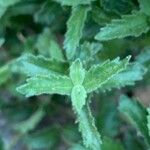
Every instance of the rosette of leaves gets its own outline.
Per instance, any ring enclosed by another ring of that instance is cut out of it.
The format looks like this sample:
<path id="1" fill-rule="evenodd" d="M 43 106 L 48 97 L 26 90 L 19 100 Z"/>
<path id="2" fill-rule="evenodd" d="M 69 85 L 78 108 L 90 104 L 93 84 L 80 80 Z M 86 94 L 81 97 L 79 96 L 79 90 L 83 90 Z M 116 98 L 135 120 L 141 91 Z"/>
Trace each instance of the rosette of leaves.
<path id="1" fill-rule="evenodd" d="M 28 75 L 32 77 L 27 79 L 27 83 L 17 88 L 17 92 L 18 91 L 23 94 L 27 97 L 43 94 L 57 94 L 70 96 L 72 104 L 73 109 L 77 116 L 77 121 L 79 125 L 79 130 L 82 134 L 83 142 L 87 148 L 94 149 L 92 150 L 100 149 L 102 143 L 100 134 L 99 134 L 95 125 L 95 122 L 89 107 L 88 94 L 96 90 L 109 90 L 113 88 L 120 88 L 126 85 L 132 85 L 135 81 L 141 79 L 138 77 L 133 80 L 130 76 L 126 77 L 123 82 L 122 77 L 124 76 L 124 72 L 128 72 L 129 62 L 130 56 L 122 60 L 117 58 L 112 61 L 108 60 L 100 64 L 92 66 L 89 70 L 85 69 L 80 59 L 75 60 L 70 66 L 69 75 L 61 74 L 57 72 L 58 69 L 61 65 L 57 66 L 57 63 L 53 62 L 53 68 L 47 65 L 50 64 L 50 60 L 43 61 L 43 64 L 38 63 L 36 70 L 30 68 L 30 64 L 26 70 L 27 73 L 29 69 Z M 22 63 L 27 60 L 33 63 L 31 59 L 22 60 Z M 41 65 L 42 69 L 37 67 Z M 41 57 L 37 57 L 37 59 L 41 59 Z M 45 69 L 42 67 L 47 66 Z M 56 66 L 57 70 L 54 70 Z M 38 62 L 35 61 L 34 64 Z M 42 57 L 43 60 L 45 59 Z"/>

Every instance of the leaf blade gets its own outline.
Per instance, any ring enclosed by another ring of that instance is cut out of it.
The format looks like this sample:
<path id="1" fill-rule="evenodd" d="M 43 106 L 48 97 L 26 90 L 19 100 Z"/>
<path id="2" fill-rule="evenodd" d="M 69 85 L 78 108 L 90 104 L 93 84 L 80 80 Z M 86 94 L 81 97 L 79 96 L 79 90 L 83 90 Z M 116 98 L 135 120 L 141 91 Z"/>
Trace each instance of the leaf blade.
<path id="1" fill-rule="evenodd" d="M 89 4 L 93 1 L 95 0 L 75 0 L 77 1 L 71 0 L 54 0 L 62 4 L 63 5 L 71 6 L 84 5 L 85 5 Z"/>
<path id="2" fill-rule="evenodd" d="M 93 91 L 101 87 L 107 82 L 114 76 L 125 69 L 128 64 L 130 57 L 125 58 L 124 60 L 120 61 L 118 58 L 113 60 L 114 61 L 109 61 L 109 60 L 104 62 L 103 64 L 95 66 L 90 69 L 89 70 L 86 74 L 85 79 L 83 85 L 88 93 Z"/>
<path id="3" fill-rule="evenodd" d="M 134 127 L 139 130 L 144 137 L 145 139 L 146 144 L 150 144 L 150 139 L 148 134 L 147 121 L 147 112 L 145 108 L 137 101 L 133 100 L 131 100 L 127 97 L 126 96 L 122 96 L 120 99 L 119 110 L 130 122 Z"/>
<path id="4" fill-rule="evenodd" d="M 149 27 L 147 21 L 147 16 L 140 12 L 136 12 L 131 15 L 126 15 L 121 18 L 123 19 L 112 20 L 112 23 L 111 23 L 106 26 L 102 28 L 101 29 L 101 30 L 95 37 L 96 40 L 105 41 L 115 39 L 123 38 L 129 36 L 133 36 L 137 37 L 141 35 L 142 33 L 146 33 L 149 29 Z"/>
<path id="5" fill-rule="evenodd" d="M 101 89 L 103 91 L 107 90 L 111 90 L 113 88 L 118 88 L 118 89 L 125 86 L 130 86 L 135 84 L 135 82 L 143 79 L 143 77 L 147 70 L 141 65 L 137 63 L 133 63 L 135 64 L 131 64 L 122 72 L 121 72 L 113 77 L 105 83 Z"/>
<path id="6" fill-rule="evenodd" d="M 59 46 L 55 39 L 54 35 L 51 32 L 48 28 L 45 28 L 43 32 L 40 34 L 39 35 L 37 39 L 36 45 L 35 45 L 38 50 L 40 54 L 44 55 L 46 57 L 51 57 L 49 58 L 54 59 L 62 61 L 64 60 L 64 55 L 63 57 L 62 51 Z"/>
<path id="7" fill-rule="evenodd" d="M 53 59 L 52 61 L 52 59 L 48 59 L 40 55 L 39 56 L 35 56 L 30 54 L 26 54 L 24 55 L 23 55 L 15 61 L 14 62 L 12 65 L 12 70 L 14 70 L 14 72 L 20 72 L 29 76 L 41 75 L 54 74 L 52 75 L 61 74 L 65 74 L 65 71 L 63 70 L 67 70 L 68 66 L 67 63 L 58 61 Z"/>
<path id="8" fill-rule="evenodd" d="M 79 114 L 80 112 L 81 111 L 83 107 L 86 103 L 87 94 L 83 86 L 79 85 L 77 85 L 73 87 L 71 94 L 71 99 L 74 110 L 78 112 Z"/>
<path id="9" fill-rule="evenodd" d="M 101 145 L 102 143 L 100 134 L 99 134 L 95 125 L 95 122 L 91 112 L 89 108 L 88 106 L 88 108 L 84 107 L 81 112 L 77 114 L 78 121 L 79 123 L 79 130 L 82 134 L 83 142 L 87 149 L 88 148 L 92 150 L 101 150 Z"/>
<path id="10" fill-rule="evenodd" d="M 74 85 L 81 85 L 83 83 L 85 76 L 85 71 L 82 65 L 82 61 L 81 63 L 80 59 L 76 59 L 78 60 L 74 61 L 70 67 L 70 77 Z"/>
<path id="11" fill-rule="evenodd" d="M 139 2 L 141 11 L 147 15 L 150 16 L 150 0 L 138 0 Z"/>
<path id="12" fill-rule="evenodd" d="M 3 66 L 0 68 L 0 85 L 6 82 L 9 78 L 11 74 L 9 65 L 7 64 Z"/>
<path id="13" fill-rule="evenodd" d="M 79 45 L 80 40 L 82 36 L 82 31 L 84 27 L 85 21 L 87 16 L 88 10 L 89 12 L 89 7 L 85 6 L 79 6 L 74 8 L 73 7 L 72 13 L 67 23 L 67 31 L 65 35 L 64 48 L 65 50 L 66 48 L 66 54 L 68 59 L 72 59 L 74 57 L 76 49 Z"/>
<path id="14" fill-rule="evenodd" d="M 17 88 L 17 91 L 22 94 L 27 96 L 28 97 L 36 95 L 47 94 L 54 94 L 69 95 L 71 94 L 72 86 L 73 86 L 71 80 L 66 76 L 49 76 L 40 75 L 27 79 L 27 83 Z"/>

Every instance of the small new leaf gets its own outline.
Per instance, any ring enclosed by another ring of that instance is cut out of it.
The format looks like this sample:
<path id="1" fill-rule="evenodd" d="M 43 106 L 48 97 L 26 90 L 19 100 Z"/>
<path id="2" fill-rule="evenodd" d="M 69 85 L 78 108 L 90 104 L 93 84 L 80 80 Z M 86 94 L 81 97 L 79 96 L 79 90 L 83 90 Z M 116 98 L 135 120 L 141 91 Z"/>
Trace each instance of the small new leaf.
<path id="1" fill-rule="evenodd" d="M 82 65 L 82 63 L 78 58 L 77 60 L 73 62 L 70 68 L 70 77 L 74 85 L 82 85 L 83 82 L 85 77 L 85 71 Z"/>
<path id="2" fill-rule="evenodd" d="M 66 54 L 68 59 L 72 59 L 74 57 L 76 49 L 79 45 L 80 40 L 82 36 L 82 31 L 84 27 L 85 22 L 87 15 L 88 10 L 89 12 L 89 7 L 85 6 L 78 6 L 74 8 L 72 8 L 72 13 L 67 23 L 67 31 L 65 36 L 64 47 L 66 50 Z"/>
<path id="3" fill-rule="evenodd" d="M 119 38 L 123 38 L 129 36 L 133 36 L 137 37 L 141 35 L 142 33 L 146 33 L 149 29 L 149 26 L 147 22 L 147 16 L 144 14 L 140 12 L 136 12 L 131 15 L 126 15 L 121 17 L 123 18 L 121 19 L 112 20 L 112 23 L 111 23 L 106 26 L 102 28 L 101 29 L 99 33 L 95 36 L 95 39 L 102 41 L 105 41 Z"/>
<path id="4" fill-rule="evenodd" d="M 85 81 L 84 79 L 83 85 L 88 93 L 89 93 L 99 88 L 102 88 L 103 85 L 109 81 L 109 80 L 122 71 L 126 69 L 126 68 L 129 63 L 130 56 L 124 59 L 125 60 L 120 61 L 119 58 L 112 60 L 114 61 L 109 61 L 109 60 L 104 62 L 103 64 L 94 66 L 93 68 L 93 65 L 86 74 L 85 77 Z"/>
<path id="5" fill-rule="evenodd" d="M 86 92 L 83 86 L 81 85 L 77 85 L 73 87 L 71 94 L 71 98 L 73 107 L 76 113 L 76 110 L 79 114 L 81 110 L 82 109 L 86 102 L 87 93 Z"/>
<path id="6" fill-rule="evenodd" d="M 17 91 L 25 95 L 28 97 L 36 95 L 45 94 L 54 94 L 69 95 L 71 94 L 72 86 L 73 88 L 72 81 L 66 76 L 58 76 L 60 75 L 55 76 L 51 75 L 47 76 L 41 75 L 40 75 L 27 79 L 27 83 L 17 88 Z"/>
<path id="7" fill-rule="evenodd" d="M 147 15 L 150 16 L 150 0 L 138 0 L 139 2 L 141 11 Z"/>

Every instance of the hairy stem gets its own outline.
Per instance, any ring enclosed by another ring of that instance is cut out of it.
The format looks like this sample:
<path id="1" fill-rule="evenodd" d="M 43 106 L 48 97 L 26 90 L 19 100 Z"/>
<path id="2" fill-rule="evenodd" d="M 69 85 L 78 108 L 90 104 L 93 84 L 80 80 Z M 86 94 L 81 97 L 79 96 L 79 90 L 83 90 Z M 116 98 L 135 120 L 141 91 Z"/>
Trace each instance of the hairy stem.
<path id="1" fill-rule="evenodd" d="M 99 134 L 95 125 L 95 122 L 90 110 L 89 106 L 87 105 L 86 105 L 81 109 L 83 110 L 79 112 L 81 113 L 77 113 L 77 115 L 79 126 L 79 131 L 81 132 L 83 140 L 85 146 L 91 150 L 101 150 L 101 143 L 102 143 L 100 134 Z"/>

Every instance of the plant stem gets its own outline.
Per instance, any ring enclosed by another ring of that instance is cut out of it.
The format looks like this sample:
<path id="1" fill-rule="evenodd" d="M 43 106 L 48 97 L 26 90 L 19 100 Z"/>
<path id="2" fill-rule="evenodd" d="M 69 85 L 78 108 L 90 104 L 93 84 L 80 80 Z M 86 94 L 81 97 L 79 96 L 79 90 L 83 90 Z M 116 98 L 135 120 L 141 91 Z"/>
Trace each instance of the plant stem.
<path id="1" fill-rule="evenodd" d="M 84 145 L 91 150 L 101 150 L 101 145 L 102 143 L 100 134 L 99 134 L 95 125 L 95 122 L 91 112 L 88 104 L 83 107 L 81 112 L 79 113 L 77 113 L 77 115 L 79 126 L 79 131 L 81 132 L 83 140 Z"/>

